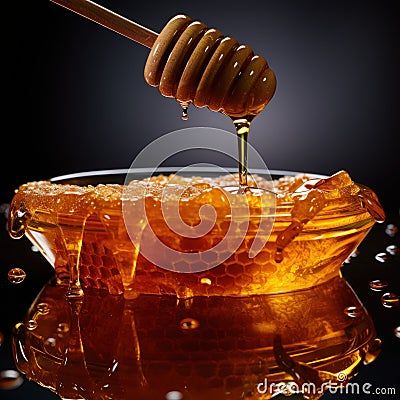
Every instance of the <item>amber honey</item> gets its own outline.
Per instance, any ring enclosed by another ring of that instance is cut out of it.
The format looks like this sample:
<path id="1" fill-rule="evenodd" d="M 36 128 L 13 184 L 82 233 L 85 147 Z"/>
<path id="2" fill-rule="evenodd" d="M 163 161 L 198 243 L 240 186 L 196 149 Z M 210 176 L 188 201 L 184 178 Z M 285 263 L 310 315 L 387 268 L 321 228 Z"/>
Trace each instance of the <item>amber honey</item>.
<path id="1" fill-rule="evenodd" d="M 87 288 L 105 289 L 112 294 L 123 294 L 128 298 L 143 294 L 172 294 L 182 298 L 197 296 L 246 296 L 289 291 L 311 287 L 338 275 L 341 265 L 363 239 L 375 222 L 384 219 L 384 213 L 374 193 L 369 189 L 353 182 L 346 172 L 342 171 L 330 177 L 317 178 L 305 174 L 277 177 L 272 181 L 255 174 L 248 180 L 249 188 L 243 192 L 237 186 L 238 174 L 214 177 L 181 177 L 174 175 L 160 175 L 140 180 L 134 180 L 127 185 L 111 184 L 79 185 L 75 183 L 33 182 L 20 186 L 10 206 L 9 231 L 12 237 L 21 237 L 24 233 L 38 247 L 53 266 L 59 283 Z M 215 223 L 205 234 L 195 237 L 174 231 L 165 220 L 164 212 L 175 203 L 178 207 L 179 215 L 188 232 L 201 222 L 201 208 L 206 204 L 215 210 Z M 262 246 L 255 255 L 250 252 L 255 240 L 262 241 Z M 147 220 L 138 219 L 139 204 L 143 205 Z M 176 253 L 171 260 L 164 256 L 166 250 L 171 249 Z M 233 226 L 230 241 L 224 241 L 231 225 Z M 266 221 L 268 229 L 264 233 L 261 223 Z M 188 255 L 198 255 L 194 262 Z M 130 205 L 124 214 L 124 204 Z M 247 213 L 241 214 L 243 204 Z M 157 260 L 167 261 L 162 266 Z"/>

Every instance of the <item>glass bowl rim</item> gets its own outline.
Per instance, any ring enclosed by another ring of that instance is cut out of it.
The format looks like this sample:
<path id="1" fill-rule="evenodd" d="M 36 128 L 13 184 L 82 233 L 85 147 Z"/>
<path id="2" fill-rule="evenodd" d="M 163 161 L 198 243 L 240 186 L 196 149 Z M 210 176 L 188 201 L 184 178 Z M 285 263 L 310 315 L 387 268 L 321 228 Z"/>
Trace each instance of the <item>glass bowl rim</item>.
<path id="1" fill-rule="evenodd" d="M 163 172 L 172 173 L 177 170 L 184 168 L 183 166 L 168 166 L 166 167 L 157 167 L 129 168 L 109 169 L 91 170 L 56 176 L 49 179 L 50 182 L 55 183 L 62 183 L 69 180 L 74 179 L 96 177 L 115 175 L 127 175 L 131 173 L 139 173 L 144 175 L 156 172 L 163 173 Z M 324 179 L 330 177 L 327 175 L 305 171 L 280 170 L 270 169 L 253 169 L 249 168 L 249 173 L 254 174 L 263 174 L 267 173 L 273 176 L 293 176 L 305 174 L 312 179 Z M 217 169 L 207 166 L 209 167 L 191 167 L 190 171 L 201 173 L 209 173 L 218 171 L 221 172 L 221 169 L 215 170 Z M 230 173 L 237 173 L 239 169 L 232 167 L 220 167 Z"/>

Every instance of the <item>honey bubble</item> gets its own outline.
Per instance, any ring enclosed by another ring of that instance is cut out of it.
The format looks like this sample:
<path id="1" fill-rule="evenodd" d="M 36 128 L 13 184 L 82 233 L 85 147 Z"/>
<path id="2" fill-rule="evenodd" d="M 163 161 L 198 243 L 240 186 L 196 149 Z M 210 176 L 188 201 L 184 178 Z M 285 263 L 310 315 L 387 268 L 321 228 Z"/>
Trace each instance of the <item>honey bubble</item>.
<path id="1" fill-rule="evenodd" d="M 394 333 L 397 338 L 400 338 L 400 326 L 398 326 L 394 329 Z"/>
<path id="2" fill-rule="evenodd" d="M 22 385 L 23 381 L 23 379 L 21 375 L 18 371 L 14 370 L 2 370 L 4 371 L 0 371 L 0 389 L 7 390 L 17 389 L 18 387 Z"/>
<path id="3" fill-rule="evenodd" d="M 391 258 L 391 256 L 385 252 L 381 252 L 377 254 L 376 253 L 375 258 L 376 260 L 382 263 L 384 263 L 390 260 Z"/>
<path id="4" fill-rule="evenodd" d="M 180 321 L 180 328 L 183 330 L 190 330 L 197 329 L 200 325 L 199 321 L 193 318 L 185 318 Z"/>
<path id="5" fill-rule="evenodd" d="M 13 284 L 19 284 L 23 282 L 26 277 L 26 274 L 24 270 L 20 268 L 16 267 L 17 268 L 13 268 L 8 271 L 8 280 Z"/>
<path id="6" fill-rule="evenodd" d="M 31 331 L 36 329 L 38 325 L 36 320 L 34 319 L 30 319 L 27 323 L 26 328 Z"/>
<path id="7" fill-rule="evenodd" d="M 391 255 L 394 256 L 400 254 L 400 247 L 394 244 L 393 244 L 386 247 L 386 251 Z"/>
<path id="8" fill-rule="evenodd" d="M 388 283 L 384 281 L 378 280 L 374 280 L 370 282 L 369 281 L 369 286 L 371 290 L 376 291 L 380 291 L 388 287 Z"/>
<path id="9" fill-rule="evenodd" d="M 362 307 L 358 306 L 349 306 L 344 309 L 344 313 L 349 317 L 352 318 L 357 318 L 363 315 L 363 311 Z"/>
<path id="10" fill-rule="evenodd" d="M 183 400 L 183 398 L 184 398 L 182 393 L 178 391 L 171 391 L 165 394 L 165 400 Z"/>
<path id="11" fill-rule="evenodd" d="M 399 305 L 400 301 L 399 297 L 397 294 L 388 292 L 384 294 L 383 294 L 381 298 L 382 305 L 388 308 L 391 308 L 396 307 Z"/>

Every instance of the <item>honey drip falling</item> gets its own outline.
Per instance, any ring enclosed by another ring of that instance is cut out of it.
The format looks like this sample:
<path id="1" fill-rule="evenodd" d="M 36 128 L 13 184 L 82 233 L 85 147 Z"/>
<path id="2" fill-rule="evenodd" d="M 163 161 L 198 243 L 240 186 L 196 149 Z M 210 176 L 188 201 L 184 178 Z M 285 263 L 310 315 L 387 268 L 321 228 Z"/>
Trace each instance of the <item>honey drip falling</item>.
<path id="1" fill-rule="evenodd" d="M 247 118 L 236 119 L 233 121 L 236 131 L 238 143 L 238 165 L 239 193 L 245 193 L 248 188 L 247 175 L 248 177 L 248 136 L 250 129 L 251 117 Z"/>

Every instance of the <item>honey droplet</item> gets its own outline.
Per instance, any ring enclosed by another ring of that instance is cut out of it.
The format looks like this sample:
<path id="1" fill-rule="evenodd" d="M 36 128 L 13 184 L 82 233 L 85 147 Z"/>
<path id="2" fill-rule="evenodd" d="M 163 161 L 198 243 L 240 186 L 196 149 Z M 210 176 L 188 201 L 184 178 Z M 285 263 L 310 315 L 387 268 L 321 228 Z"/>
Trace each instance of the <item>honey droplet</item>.
<path id="1" fill-rule="evenodd" d="M 388 283 L 384 281 L 378 280 L 374 280 L 370 282 L 369 281 L 369 286 L 371 290 L 376 291 L 380 291 L 388 287 Z"/>
<path id="2" fill-rule="evenodd" d="M 6 219 L 8 218 L 8 216 L 10 204 L 6 203 L 2 203 L 1 205 L 0 203 L 0 213 L 3 214 Z"/>
<path id="3" fill-rule="evenodd" d="M 14 284 L 19 284 L 24 281 L 25 277 L 26 279 L 26 275 L 25 271 L 20 268 L 16 267 L 18 268 L 13 268 L 8 271 L 8 281 Z"/>
<path id="4" fill-rule="evenodd" d="M 15 389 L 22 385 L 23 381 L 23 379 L 21 375 L 18 371 L 14 370 L 2 370 L 4 371 L 0 371 L 0 389 L 6 390 L 10 390 Z"/>
<path id="5" fill-rule="evenodd" d="M 353 318 L 357 318 L 363 315 L 363 309 L 359 306 L 349 306 L 344 309 L 344 312 L 348 317 Z"/>
<path id="6" fill-rule="evenodd" d="M 358 257 L 358 256 L 360 253 L 361 252 L 357 249 L 356 249 L 351 253 L 350 257 L 354 258 Z"/>
<path id="7" fill-rule="evenodd" d="M 66 323 L 59 323 L 57 329 L 58 334 L 59 336 L 69 332 L 69 325 Z"/>
<path id="8" fill-rule="evenodd" d="M 48 304 L 49 303 L 39 303 L 36 308 L 37 308 L 38 313 L 45 315 L 49 313 L 50 312 L 50 308 Z"/>
<path id="9" fill-rule="evenodd" d="M 381 298 L 382 305 L 388 308 L 391 308 L 396 307 L 399 305 L 400 301 L 399 297 L 397 294 L 388 292 L 384 294 L 383 294 Z"/>
<path id="10" fill-rule="evenodd" d="M 180 328 L 183 330 L 190 330 L 197 329 L 200 325 L 199 321 L 193 318 L 185 318 L 180 321 Z"/>
<path id="11" fill-rule="evenodd" d="M 206 285 L 211 285 L 212 283 L 211 279 L 207 278 L 201 278 L 200 283 Z"/>
<path id="12" fill-rule="evenodd" d="M 31 319 L 27 322 L 26 326 L 28 330 L 32 330 L 31 331 L 36 329 L 38 325 L 35 319 Z"/>
<path id="13" fill-rule="evenodd" d="M 185 121 L 188 120 L 189 116 L 188 115 L 188 109 L 189 108 L 186 107 L 182 108 L 182 112 L 181 119 Z"/>
<path id="14" fill-rule="evenodd" d="M 350 255 L 344 262 L 344 263 L 349 264 L 351 262 L 352 258 L 354 258 L 358 257 L 358 256 L 360 252 L 357 248 L 356 250 L 353 251 Z"/>
<path id="15" fill-rule="evenodd" d="M 390 260 L 391 258 L 392 257 L 388 254 L 384 252 L 381 252 L 377 254 L 376 253 L 375 258 L 376 260 L 382 263 L 384 263 Z"/>
<path id="16" fill-rule="evenodd" d="M 0 332 L 0 347 L 4 341 L 4 334 L 3 336 L 2 332 Z"/>
<path id="17" fill-rule="evenodd" d="M 181 119 L 185 121 L 188 120 L 189 116 L 188 115 L 188 110 L 190 103 L 191 102 L 179 102 L 180 105 L 182 109 Z"/>
<path id="18" fill-rule="evenodd" d="M 182 393 L 178 391 L 171 391 L 165 394 L 165 400 L 183 400 L 183 398 L 184 398 Z"/>
<path id="19" fill-rule="evenodd" d="M 400 254 L 400 249 L 398 245 L 393 244 L 386 247 L 386 251 L 391 255 L 394 256 Z"/>
<path id="20" fill-rule="evenodd" d="M 400 338 L 400 326 L 398 326 L 394 329 L 394 333 L 397 338 Z"/>
<path id="21" fill-rule="evenodd" d="M 55 338 L 51 337 L 47 338 L 44 342 L 44 345 L 48 348 L 55 348 L 57 343 Z"/>
<path id="22" fill-rule="evenodd" d="M 385 232 L 388 236 L 393 237 L 398 233 L 398 227 L 393 224 L 388 224 L 385 229 Z"/>

